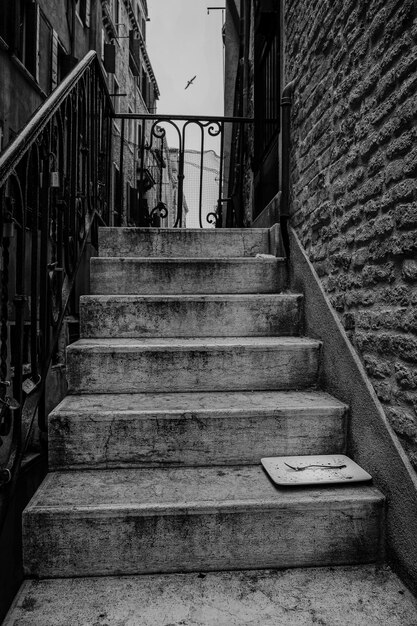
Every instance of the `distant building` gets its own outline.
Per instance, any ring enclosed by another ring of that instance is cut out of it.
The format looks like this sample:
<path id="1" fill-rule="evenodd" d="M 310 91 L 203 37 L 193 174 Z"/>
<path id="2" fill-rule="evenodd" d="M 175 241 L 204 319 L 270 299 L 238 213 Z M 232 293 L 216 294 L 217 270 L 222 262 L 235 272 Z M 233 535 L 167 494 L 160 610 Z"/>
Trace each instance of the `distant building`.
<path id="1" fill-rule="evenodd" d="M 116 112 L 135 114 L 155 113 L 159 90 L 146 47 L 146 24 L 148 20 L 148 10 L 146 0 L 102 0 L 102 34 L 101 57 L 104 67 L 108 73 L 108 83 Z M 138 148 L 142 135 L 142 122 L 130 119 L 124 128 L 124 140 L 123 163 L 121 163 L 120 141 L 121 133 L 121 122 L 114 122 L 112 178 L 112 189 L 115 226 L 126 222 L 140 223 L 138 216 L 139 190 L 142 179 L 140 168 L 140 156 Z"/>
<path id="2" fill-rule="evenodd" d="M 96 50 L 117 112 L 144 114 L 155 111 L 159 90 L 146 47 L 146 27 L 148 12 L 146 0 L 2 0 L 0 14 L 0 56 L 1 78 L 0 101 L 0 152 L 18 134 L 34 112 L 61 81 L 90 50 Z M 137 148 L 140 135 L 140 122 L 130 120 L 124 129 L 123 172 L 120 172 L 120 144 L 121 122 L 117 121 L 114 125 L 112 164 L 112 190 L 113 220 L 116 225 L 126 222 L 136 207 L 140 174 Z"/>
<path id="3" fill-rule="evenodd" d="M 211 228 L 215 227 L 215 215 L 217 208 L 219 195 L 220 171 L 220 157 L 212 150 L 204 151 L 203 155 L 200 151 L 190 150 L 184 150 L 184 194 L 187 199 L 188 210 L 187 223 L 187 227 L 192 228 L 200 228 L 200 221 L 203 228 Z M 201 159 L 203 156 L 203 161 L 201 166 Z"/>

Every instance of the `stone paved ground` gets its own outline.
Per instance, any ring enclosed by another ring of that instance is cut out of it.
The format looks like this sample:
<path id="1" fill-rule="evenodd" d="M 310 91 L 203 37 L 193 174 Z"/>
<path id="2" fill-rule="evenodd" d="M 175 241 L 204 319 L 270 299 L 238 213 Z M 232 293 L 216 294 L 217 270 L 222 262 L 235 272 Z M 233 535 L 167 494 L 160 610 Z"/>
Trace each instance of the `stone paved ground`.
<path id="1" fill-rule="evenodd" d="M 3 626 L 240 626 L 244 625 L 261 626 L 417 626 L 417 601 L 387 566 L 377 569 L 373 566 L 352 566 L 354 567 L 315 568 L 273 571 L 249 571 L 101 578 L 31 581 L 25 583 Z"/>

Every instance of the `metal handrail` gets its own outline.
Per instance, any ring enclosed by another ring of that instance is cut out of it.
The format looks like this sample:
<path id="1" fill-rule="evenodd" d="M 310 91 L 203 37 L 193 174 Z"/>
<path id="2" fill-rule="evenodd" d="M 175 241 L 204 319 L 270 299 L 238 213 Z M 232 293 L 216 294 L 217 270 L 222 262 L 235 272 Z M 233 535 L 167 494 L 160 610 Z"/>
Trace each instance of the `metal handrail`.
<path id="1" fill-rule="evenodd" d="M 40 429 L 45 431 L 45 381 L 56 352 L 65 316 L 71 307 L 76 309 L 74 291 L 89 240 L 96 245 L 97 223 L 108 224 L 111 145 L 111 127 L 114 111 L 101 66 L 95 51 L 91 51 L 76 66 L 34 114 L 15 140 L 0 155 L 0 245 L 2 252 L 0 327 L 0 439 L 7 444 L 0 472 L 0 485 L 6 488 L 0 512 L 0 530 L 4 522 L 9 504 L 14 494 L 24 454 L 30 440 L 36 412 Z M 23 337 L 29 327 L 29 374 Z M 9 262 L 14 254 L 14 263 Z"/>
<path id="2" fill-rule="evenodd" d="M 96 61 L 100 72 L 102 82 L 101 87 L 107 94 L 109 101 L 109 105 L 114 117 L 114 108 L 102 70 L 97 58 L 97 54 L 94 50 L 90 50 L 86 55 L 64 79 L 43 104 L 36 111 L 19 134 L 0 154 L 0 187 L 2 186 L 14 167 L 18 164 L 26 151 L 36 139 L 42 131 L 75 85 L 88 68 Z"/>
<path id="3" fill-rule="evenodd" d="M 227 123 L 254 123 L 255 119 L 250 117 L 214 116 L 194 115 L 185 115 L 153 114 L 125 113 L 117 113 L 113 116 L 117 119 L 132 119 L 162 121 L 190 121 L 197 122 L 201 121 L 212 122 L 216 122 L 221 121 Z M 265 120 L 273 122 L 277 120 Z"/>
<path id="4" fill-rule="evenodd" d="M 193 226 L 207 227 L 212 226 L 221 227 L 225 221 L 240 225 L 242 211 L 242 194 L 235 191 L 230 195 L 229 173 L 230 165 L 240 167 L 231 157 L 235 150 L 232 137 L 242 137 L 248 134 L 247 130 L 254 125 L 255 118 L 230 116 L 163 114 L 117 113 L 114 118 L 120 121 L 120 159 L 118 169 L 121 179 L 118 203 L 124 209 L 123 201 L 125 169 L 125 143 L 132 145 L 132 140 L 126 140 L 125 133 L 127 124 L 137 121 L 140 128 L 137 143 L 133 145 L 134 160 L 137 164 L 138 180 L 138 196 L 132 200 L 136 206 L 129 207 L 127 221 L 137 226 L 164 226 L 184 227 L 194 220 Z M 208 139 L 218 141 L 214 157 L 217 165 L 207 167 L 207 154 L 213 148 L 206 148 Z M 175 175 L 173 180 L 167 182 L 163 164 L 165 160 L 174 165 Z M 189 133 L 191 129 L 197 130 L 198 145 L 189 142 Z M 163 191 L 164 185 L 171 185 L 176 190 L 170 197 Z M 192 152 L 198 161 L 190 165 L 184 156 Z M 169 127 L 173 134 L 168 148 L 165 139 Z M 198 182 L 190 169 L 191 165 L 197 169 Z M 227 129 L 234 129 L 229 134 L 230 146 L 226 140 Z M 223 220 L 224 208 L 230 217 Z M 154 158 L 157 152 L 163 158 Z M 214 181 L 209 178 L 214 171 Z"/>

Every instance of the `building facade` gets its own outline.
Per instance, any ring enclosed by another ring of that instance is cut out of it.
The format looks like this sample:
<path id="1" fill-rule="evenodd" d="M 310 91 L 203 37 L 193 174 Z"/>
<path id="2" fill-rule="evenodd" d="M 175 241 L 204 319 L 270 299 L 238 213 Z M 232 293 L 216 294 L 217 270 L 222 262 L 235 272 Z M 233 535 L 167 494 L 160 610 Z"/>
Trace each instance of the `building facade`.
<path id="1" fill-rule="evenodd" d="M 70 258 L 78 249 L 86 227 L 88 210 L 100 208 L 90 206 L 91 185 L 85 174 L 87 168 L 88 136 L 82 113 L 90 86 L 87 72 L 85 82 L 79 81 L 67 112 L 60 118 L 67 131 L 59 136 L 66 137 L 76 128 L 76 142 L 80 147 L 79 161 L 74 162 L 62 151 L 58 154 L 54 125 L 47 148 L 55 176 L 40 171 L 39 162 L 33 159 L 27 179 L 18 175 L 13 181 L 29 180 L 36 189 L 34 195 L 22 188 L 22 204 L 16 203 L 14 195 L 7 186 L 2 188 L 0 278 L 2 366 L 2 379 L 10 379 L 12 386 L 24 388 L 15 382 L 21 373 L 26 383 L 29 378 L 39 382 L 37 362 L 52 334 L 50 323 L 57 323 L 65 287 L 76 268 Z M 114 108 L 120 112 L 145 114 L 154 111 L 159 91 L 146 48 L 147 5 L 145 0 L 0 0 L 0 152 L 4 151 L 53 91 L 90 50 L 96 51 Z M 16 498 L 9 508 L 5 491 L 0 490 L 0 510 L 7 513 L 0 537 L 0 621 L 22 578 L 20 527 L 21 510 L 43 477 L 45 470 L 45 435 L 36 426 L 23 462 Z M 106 203 L 105 212 L 112 224 L 126 223 L 133 203 L 137 202 L 139 181 L 142 177 L 138 167 L 139 121 L 126 120 L 121 141 L 123 121 L 115 119 L 109 122 L 112 139 L 112 152 L 106 159 L 106 180 L 110 180 L 110 208 Z M 66 394 L 65 346 L 79 337 L 78 298 L 89 291 L 89 258 L 94 253 L 93 238 L 90 230 L 70 299 L 63 310 L 63 323 L 59 327 L 59 336 L 45 380 L 45 392 L 40 413 L 47 415 Z M 64 214 L 70 215 L 63 203 L 67 203 L 68 180 L 63 180 L 64 167 L 60 160 L 72 163 L 76 203 L 74 224 L 66 224 L 66 234 L 71 240 L 71 246 L 64 251 L 63 240 L 58 237 Z M 1 421 L 0 467 L 6 466 L 9 459 L 14 430 Z M 50 262 L 47 273 L 36 274 L 43 256 Z M 21 296 L 24 307 L 19 323 L 15 302 Z M 46 203 L 39 203 L 39 189 L 49 188 Z M 103 148 L 111 143 L 106 132 L 106 140 L 97 150 L 101 164 Z M 79 126 L 66 124 L 76 116 Z M 46 298 L 41 298 L 41 282 L 45 287 Z M 18 274 L 23 276 L 18 290 Z M 105 93 L 106 107 L 111 108 Z M 41 309 L 47 301 L 49 309 Z"/>
<path id="2" fill-rule="evenodd" d="M 364 366 L 388 418 L 415 469 L 417 465 L 417 295 L 417 211 L 416 144 L 417 122 L 417 8 L 412 0 L 335 1 L 275 0 L 228 0 L 226 39 L 229 43 L 229 78 L 227 88 L 229 112 L 250 115 L 252 106 L 258 124 L 264 123 L 269 111 L 256 108 L 263 91 L 257 85 L 263 60 L 272 52 L 273 57 L 264 68 L 272 83 L 278 79 L 281 92 L 291 81 L 294 87 L 291 125 L 290 192 L 291 221 L 319 276 L 325 290 Z M 281 188 L 279 142 L 272 162 L 278 193 Z M 255 188 L 260 165 L 254 149 L 255 164 L 249 169 Z M 273 86 L 268 106 L 275 111 L 277 95 Z M 249 223 L 268 200 L 267 196 L 256 211 L 245 215 Z"/>
<path id="3" fill-rule="evenodd" d="M 56 2 L 49 0 L 3 0 L 0 15 L 0 65 L 1 73 L 0 108 L 0 150 L 4 149 L 18 133 L 50 93 L 89 50 L 95 50 L 103 66 L 108 87 L 116 112 L 138 114 L 155 113 L 159 90 L 146 47 L 146 26 L 149 19 L 146 0 L 63 0 Z M 136 208 L 140 176 L 138 146 L 142 129 L 139 122 L 132 120 L 124 127 L 123 159 L 121 155 L 121 122 L 115 122 L 113 127 L 112 174 L 111 172 L 113 223 L 119 225 L 133 219 Z"/>

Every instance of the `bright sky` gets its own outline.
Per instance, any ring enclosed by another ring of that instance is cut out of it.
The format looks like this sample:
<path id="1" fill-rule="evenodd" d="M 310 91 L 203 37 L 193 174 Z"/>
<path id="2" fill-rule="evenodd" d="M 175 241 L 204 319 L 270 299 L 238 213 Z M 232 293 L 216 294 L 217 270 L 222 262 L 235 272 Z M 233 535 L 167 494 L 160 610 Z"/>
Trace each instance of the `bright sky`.
<path id="1" fill-rule="evenodd" d="M 223 115 L 223 70 L 222 11 L 216 10 L 207 15 L 207 6 L 225 6 L 225 0 L 148 0 L 148 8 L 150 21 L 147 25 L 147 48 L 161 94 L 157 107 L 158 113 L 171 114 L 210 115 Z M 193 84 L 185 91 L 186 84 L 194 75 L 198 75 Z"/>
<path id="2" fill-rule="evenodd" d="M 207 14 L 207 8 L 216 6 L 225 7 L 225 0 L 148 0 L 148 8 L 150 21 L 147 25 L 147 48 L 161 94 L 160 99 L 157 103 L 157 112 L 161 114 L 207 115 L 220 116 L 224 115 L 223 94 L 223 53 L 222 30 L 222 10 L 212 10 Z M 189 135 L 189 148 L 198 149 L 199 133 L 192 131 Z M 218 150 L 218 142 L 209 139 L 204 147 Z M 168 129 L 168 143 L 174 147 L 175 141 L 173 134 Z M 186 83 L 196 75 L 195 81 L 185 90 Z"/>

